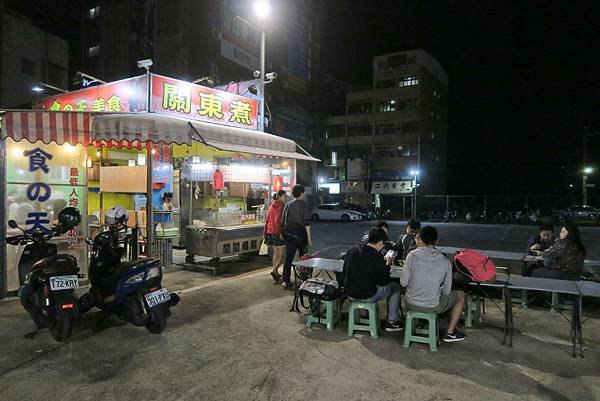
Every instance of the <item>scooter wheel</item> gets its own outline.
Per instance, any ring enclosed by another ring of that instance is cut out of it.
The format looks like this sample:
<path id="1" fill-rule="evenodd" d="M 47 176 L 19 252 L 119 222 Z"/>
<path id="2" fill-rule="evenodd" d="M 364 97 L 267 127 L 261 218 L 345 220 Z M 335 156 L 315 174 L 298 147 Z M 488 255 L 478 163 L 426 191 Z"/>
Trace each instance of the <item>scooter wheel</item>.
<path id="1" fill-rule="evenodd" d="M 155 334 L 159 334 L 163 332 L 166 327 L 166 318 L 164 318 L 155 312 L 151 312 L 149 319 L 145 326 L 149 332 Z"/>
<path id="2" fill-rule="evenodd" d="M 52 323 L 51 328 L 51 332 L 52 336 L 55 340 L 59 342 L 63 342 L 67 341 L 71 334 L 72 326 L 72 319 L 65 317 L 59 317 Z"/>

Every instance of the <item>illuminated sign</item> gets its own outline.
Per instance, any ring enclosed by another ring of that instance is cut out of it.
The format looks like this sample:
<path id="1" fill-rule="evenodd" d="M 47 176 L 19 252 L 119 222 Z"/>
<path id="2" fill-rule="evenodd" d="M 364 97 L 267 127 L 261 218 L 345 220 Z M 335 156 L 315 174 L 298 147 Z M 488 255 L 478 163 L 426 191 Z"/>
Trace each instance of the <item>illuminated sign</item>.
<path id="1" fill-rule="evenodd" d="M 252 129 L 257 129 L 257 101 L 225 92 L 158 75 L 152 75 L 152 94 L 151 111 L 153 112 L 237 127 Z"/>

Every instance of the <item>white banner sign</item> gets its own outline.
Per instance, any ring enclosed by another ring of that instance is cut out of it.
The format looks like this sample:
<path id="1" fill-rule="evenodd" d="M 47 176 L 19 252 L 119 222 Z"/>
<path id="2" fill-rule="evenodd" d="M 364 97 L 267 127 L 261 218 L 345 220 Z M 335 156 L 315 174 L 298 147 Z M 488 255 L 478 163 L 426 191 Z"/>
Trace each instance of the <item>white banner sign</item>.
<path id="1" fill-rule="evenodd" d="M 412 193 L 413 189 L 413 181 L 374 181 L 372 184 L 371 194 L 407 194 Z"/>

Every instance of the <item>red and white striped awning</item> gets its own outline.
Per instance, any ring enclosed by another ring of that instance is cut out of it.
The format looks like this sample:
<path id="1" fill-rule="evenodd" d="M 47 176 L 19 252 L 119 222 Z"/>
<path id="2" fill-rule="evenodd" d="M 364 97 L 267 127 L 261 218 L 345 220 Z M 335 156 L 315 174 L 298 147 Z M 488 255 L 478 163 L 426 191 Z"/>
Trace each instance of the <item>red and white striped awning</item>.
<path id="1" fill-rule="evenodd" d="M 74 145 L 79 143 L 87 146 L 92 140 L 91 134 L 92 118 L 91 113 L 71 112 L 37 111 L 7 111 L 0 114 L 1 140 L 10 137 L 16 141 L 27 140 L 32 143 L 40 140 L 46 143 L 54 142 L 58 144 L 70 143 Z"/>

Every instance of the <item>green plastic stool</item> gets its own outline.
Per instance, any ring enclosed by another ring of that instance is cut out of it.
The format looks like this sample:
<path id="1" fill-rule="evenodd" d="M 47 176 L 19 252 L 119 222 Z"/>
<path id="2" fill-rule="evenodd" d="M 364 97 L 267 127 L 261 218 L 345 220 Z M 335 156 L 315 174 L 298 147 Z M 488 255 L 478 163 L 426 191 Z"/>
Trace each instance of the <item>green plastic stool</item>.
<path id="1" fill-rule="evenodd" d="M 552 292 L 551 309 L 552 312 L 557 312 L 561 310 L 568 311 L 572 311 L 573 309 L 573 301 L 565 300 L 564 301 L 564 297 L 561 297 L 561 294 L 556 292 Z"/>
<path id="2" fill-rule="evenodd" d="M 404 343 L 404 347 L 409 347 L 411 342 L 416 342 L 429 344 L 431 351 L 437 352 L 438 348 L 438 334 L 437 313 L 427 313 L 409 310 L 406 317 Z M 413 321 L 418 319 L 423 319 L 429 321 L 429 326 L 428 330 L 420 330 L 415 328 L 415 333 L 413 333 Z"/>
<path id="3" fill-rule="evenodd" d="M 340 323 L 340 319 L 341 315 L 340 310 L 340 299 L 330 301 L 322 300 L 321 303 L 321 307 L 325 306 L 325 316 L 320 318 L 316 317 L 309 313 L 306 318 L 306 326 L 311 327 L 313 323 L 321 324 L 325 324 L 328 331 L 332 331 L 334 327 Z"/>
<path id="4" fill-rule="evenodd" d="M 378 327 L 379 323 L 378 308 L 378 303 L 369 303 L 357 301 L 351 301 L 350 304 L 348 314 L 348 336 L 352 336 L 356 330 L 369 331 L 372 338 L 378 338 Z M 368 310 L 368 318 L 366 319 L 357 316 L 360 310 Z"/>

